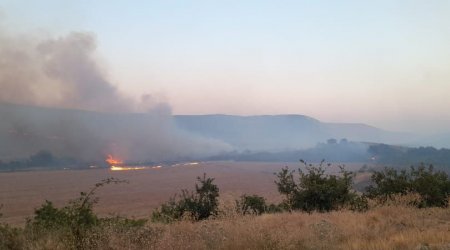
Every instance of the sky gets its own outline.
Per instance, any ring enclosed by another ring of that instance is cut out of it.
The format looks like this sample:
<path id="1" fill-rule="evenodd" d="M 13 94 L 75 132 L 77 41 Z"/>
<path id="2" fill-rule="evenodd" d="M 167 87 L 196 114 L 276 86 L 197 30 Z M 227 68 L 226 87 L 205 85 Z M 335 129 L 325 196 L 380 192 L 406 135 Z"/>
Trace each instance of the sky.
<path id="1" fill-rule="evenodd" d="M 303 114 L 328 122 L 360 122 L 391 130 L 427 133 L 450 132 L 450 1 L 323 1 L 266 1 L 262 0 L 184 1 L 143 1 L 83 0 L 73 1 L 51 0 L 0 0 L 0 24 L 5 28 L 18 34 L 32 34 L 41 36 L 58 37 L 73 31 L 87 31 L 95 36 L 97 48 L 96 53 L 110 81 L 129 96 L 136 97 L 149 93 L 156 98 L 169 103 L 174 114 L 205 114 L 218 113 L 242 115 L 277 114 Z"/>

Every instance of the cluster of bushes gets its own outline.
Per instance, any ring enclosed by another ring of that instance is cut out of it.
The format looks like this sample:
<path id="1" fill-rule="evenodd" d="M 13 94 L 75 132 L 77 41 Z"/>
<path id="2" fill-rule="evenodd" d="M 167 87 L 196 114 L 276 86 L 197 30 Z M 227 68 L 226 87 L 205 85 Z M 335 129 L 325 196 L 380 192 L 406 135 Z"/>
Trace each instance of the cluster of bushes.
<path id="1" fill-rule="evenodd" d="M 326 174 L 326 168 L 331 164 L 324 164 L 324 160 L 319 165 L 309 164 L 301 160 L 304 166 L 303 170 L 299 168 L 297 177 L 294 171 L 286 167 L 276 174 L 277 178 L 275 182 L 279 193 L 285 197 L 280 204 L 268 204 L 263 196 L 245 194 L 236 201 L 236 209 L 239 213 L 259 215 L 265 213 L 273 213 L 285 211 L 326 212 L 345 208 L 355 211 L 366 211 L 369 207 L 368 202 L 369 198 L 381 203 L 400 195 L 404 195 L 412 193 L 419 195 L 420 199 L 413 204 L 419 207 L 447 207 L 450 194 L 450 180 L 446 173 L 434 170 L 432 166 L 426 168 L 423 164 L 417 168 L 411 167 L 410 171 L 387 168 L 381 171 L 372 171 L 372 184 L 368 186 L 365 193 L 358 193 L 352 189 L 355 173 L 345 170 L 345 166 L 339 166 L 340 170 L 339 174 Z M 163 205 L 153 213 L 152 221 L 167 222 L 175 221 L 188 218 L 198 221 L 218 214 L 218 200 L 219 194 L 217 186 L 212 183 L 214 179 L 203 176 L 203 179 L 199 178 L 196 186 L 195 193 L 183 189 L 179 199 L 173 198 Z"/>
<path id="2" fill-rule="evenodd" d="M 427 207 L 447 207 L 450 194 L 450 181 L 449 177 L 445 172 L 439 171 L 434 171 L 433 166 L 431 165 L 427 167 L 423 164 L 416 168 L 412 166 L 409 170 L 397 170 L 393 168 L 386 168 L 381 171 L 375 171 L 371 178 L 373 184 L 367 188 L 367 197 L 375 199 L 382 203 L 398 195 L 416 194 L 420 197 L 419 200 L 414 201 L 414 205 L 420 208 Z"/>
<path id="3" fill-rule="evenodd" d="M 340 165 L 340 171 L 339 175 L 330 175 L 325 173 L 324 160 L 317 166 L 301 161 L 305 166 L 306 171 L 298 169 L 299 178 L 296 182 L 294 178 L 294 171 L 290 171 L 288 168 L 284 168 L 277 174 L 278 180 L 275 182 L 280 193 L 285 196 L 282 206 L 287 210 L 300 210 L 308 212 L 316 211 L 325 212 L 339 209 L 345 207 L 355 210 L 365 210 L 368 205 L 364 198 L 352 190 L 353 179 L 354 175 L 352 172 L 346 171 L 344 167 Z"/>
<path id="4" fill-rule="evenodd" d="M 305 166 L 306 172 L 299 169 L 299 181 L 295 181 L 294 175 L 295 171 L 291 171 L 286 167 L 275 175 L 279 178 L 275 182 L 279 192 L 286 197 L 281 204 L 268 204 L 265 198 L 257 195 L 252 195 L 244 194 L 235 202 L 236 206 L 236 211 L 244 215 L 249 214 L 259 215 L 265 213 L 273 213 L 287 211 L 299 210 L 309 212 L 315 211 L 324 212 L 335 210 L 346 207 L 353 210 L 362 211 L 366 210 L 368 207 L 367 201 L 364 196 L 352 191 L 353 178 L 354 174 L 341 167 L 341 172 L 337 175 L 333 175 L 325 174 L 324 160 L 318 166 L 301 161 Z M 198 183 L 195 188 L 195 192 L 190 192 L 183 189 L 181 195 L 175 196 L 153 213 L 152 220 L 156 222 L 170 222 L 180 220 L 184 218 L 189 218 L 196 221 L 208 218 L 217 215 L 218 211 L 219 188 L 211 182 L 215 179 L 203 177 L 198 179 Z"/>
<path id="5" fill-rule="evenodd" d="M 374 144 L 370 145 L 367 151 L 371 156 L 375 157 L 375 162 L 384 164 L 407 165 L 420 162 L 426 162 L 432 164 L 443 166 L 450 166 L 450 149 L 440 148 L 442 149 L 437 149 L 433 147 L 423 147 L 413 148 L 396 146 L 384 144 Z"/>

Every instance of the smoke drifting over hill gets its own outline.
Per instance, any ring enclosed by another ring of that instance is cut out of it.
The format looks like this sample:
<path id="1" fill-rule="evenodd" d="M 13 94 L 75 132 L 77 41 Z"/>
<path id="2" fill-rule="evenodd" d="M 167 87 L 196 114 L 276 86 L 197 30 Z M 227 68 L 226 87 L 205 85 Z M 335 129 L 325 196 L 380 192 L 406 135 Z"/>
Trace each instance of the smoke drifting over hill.
<path id="1" fill-rule="evenodd" d="M 56 110 L 41 111 L 12 105 L 2 109 L 0 125 L 1 132 L 0 159 L 9 159 L 26 156 L 42 149 L 49 150 L 62 156 L 73 157 L 89 161 L 102 159 L 106 154 L 116 154 L 120 157 L 137 161 L 158 161 L 176 159 L 182 157 L 205 155 L 221 152 L 229 148 L 226 144 L 196 136 L 180 131 L 173 125 L 170 107 L 167 103 L 159 103 L 148 94 L 143 94 L 141 100 L 135 100 L 124 95 L 109 81 L 106 73 L 96 58 L 96 42 L 93 34 L 84 32 L 74 32 L 62 37 L 41 39 L 32 36 L 11 34 L 0 27 L 0 102 L 101 112 L 105 114 L 96 114 L 88 112 L 63 112 Z M 145 115 L 133 116 L 131 112 L 145 112 Z"/>

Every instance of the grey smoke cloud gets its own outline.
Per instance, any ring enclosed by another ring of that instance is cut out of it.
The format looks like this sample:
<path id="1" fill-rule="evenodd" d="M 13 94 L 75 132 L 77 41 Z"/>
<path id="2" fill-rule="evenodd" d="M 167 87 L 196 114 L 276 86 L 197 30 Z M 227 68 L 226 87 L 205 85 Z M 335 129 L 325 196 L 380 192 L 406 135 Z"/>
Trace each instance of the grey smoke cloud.
<path id="1" fill-rule="evenodd" d="M 122 94 L 109 80 L 106 73 L 96 58 L 96 43 L 94 34 L 83 32 L 74 32 L 67 35 L 55 38 L 39 39 L 29 36 L 9 34 L 0 28 L 0 102 L 38 106 L 74 109 L 85 111 L 40 109 L 9 105 L 0 109 L 0 159 L 11 159 L 15 157 L 24 157 L 43 149 L 51 151 L 58 155 L 74 157 L 85 160 L 100 160 L 107 154 L 114 154 L 133 161 L 159 161 L 170 160 L 186 157 L 201 157 L 229 150 L 230 146 L 222 142 L 193 135 L 179 129 L 174 125 L 169 104 L 160 102 L 149 94 L 143 94 L 141 100 L 134 100 Z"/>
<path id="2" fill-rule="evenodd" d="M 95 59 L 96 42 L 92 33 L 74 32 L 62 37 L 42 40 L 37 40 L 30 37 L 9 36 L 1 31 L 0 40 L 0 82 L 2 89 L 0 96 L 0 100 L 7 102 L 36 105 L 53 106 L 98 111 L 132 111 L 133 102 L 120 94 L 115 86 L 108 81 L 105 72 L 103 72 Z"/>

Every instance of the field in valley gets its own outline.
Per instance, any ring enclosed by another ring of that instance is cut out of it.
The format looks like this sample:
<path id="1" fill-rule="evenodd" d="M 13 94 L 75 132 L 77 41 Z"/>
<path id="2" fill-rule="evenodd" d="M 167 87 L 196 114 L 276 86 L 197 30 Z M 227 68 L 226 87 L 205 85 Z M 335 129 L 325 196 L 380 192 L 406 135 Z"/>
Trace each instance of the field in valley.
<path id="1" fill-rule="evenodd" d="M 0 202 L 3 206 L 2 210 L 3 216 L 2 221 L 15 225 L 23 225 L 27 216 L 31 216 L 35 208 L 39 207 L 45 200 L 50 200 L 58 206 L 65 204 L 68 200 L 78 197 L 79 192 L 89 190 L 96 183 L 106 178 L 113 177 L 128 181 L 128 184 L 111 184 L 99 190 L 96 195 L 101 199 L 96 207 L 96 212 L 102 215 L 117 214 L 130 217 L 143 218 L 149 217 L 152 210 L 170 198 L 173 194 L 178 193 L 182 189 L 193 189 L 197 177 L 205 173 L 209 176 L 214 178 L 221 191 L 221 199 L 230 201 L 244 193 L 262 195 L 270 202 L 277 202 L 280 198 L 274 183 L 275 177 L 273 173 L 279 171 L 284 165 L 296 170 L 301 163 L 265 163 L 231 162 L 201 162 L 197 164 L 183 164 L 155 169 L 119 171 L 113 171 L 106 169 L 70 170 L 0 173 Z M 362 164 L 349 164 L 346 169 L 355 170 L 360 168 Z M 334 170 L 338 169 L 334 165 Z"/>
<path id="2" fill-rule="evenodd" d="M 279 196 L 274 183 L 275 177 L 273 173 L 278 171 L 283 167 L 287 165 L 294 169 L 299 167 L 300 163 L 253 163 L 231 162 L 202 162 L 198 164 L 182 164 L 175 166 L 152 169 L 121 171 L 112 171 L 108 169 L 71 170 L 45 171 L 0 173 L 0 202 L 3 206 L 2 210 L 3 216 L 2 221 L 15 225 L 23 225 L 27 216 L 31 216 L 35 208 L 39 207 L 45 200 L 50 200 L 58 206 L 65 204 L 68 200 L 78 197 L 79 192 L 89 190 L 96 183 L 106 178 L 113 177 L 128 181 L 128 184 L 111 184 L 101 189 L 96 193 L 100 199 L 95 211 L 102 215 L 117 214 L 130 217 L 143 218 L 149 217 L 153 209 L 169 199 L 173 194 L 178 193 L 182 189 L 194 189 L 196 178 L 204 173 L 214 178 L 221 191 L 221 199 L 232 200 L 244 193 L 262 195 L 272 202 L 279 201 Z M 348 167 L 358 169 L 360 165 L 356 164 Z"/>
<path id="3" fill-rule="evenodd" d="M 275 214 L 267 214 L 260 216 L 243 216 L 228 209 L 216 219 L 212 219 L 200 222 L 183 221 L 169 225 L 148 223 L 143 229 L 124 234 L 113 228 L 90 235 L 88 240 L 98 241 L 97 235 L 107 235 L 107 239 L 95 247 L 99 249 L 288 249 L 450 249 L 450 209 L 435 208 L 419 209 L 397 204 L 391 204 L 386 206 L 374 207 L 367 212 L 361 213 L 344 210 L 327 213 L 305 213 L 299 212 Z M 151 169 L 124 171 L 114 171 L 104 169 L 0 173 L 0 200 L 4 205 L 2 212 L 4 216 L 0 221 L 17 226 L 23 225 L 27 216 L 32 216 L 34 208 L 38 207 L 47 199 L 59 206 L 78 196 L 80 191 L 86 191 L 102 179 L 113 177 L 129 181 L 128 184 L 111 184 L 100 189 L 97 194 L 100 199 L 95 211 L 101 215 L 117 214 L 130 217 L 149 218 L 151 211 L 181 189 L 193 189 L 196 177 L 204 173 L 215 178 L 220 189 L 222 205 L 232 205 L 233 201 L 243 193 L 264 195 L 270 202 L 277 202 L 281 200 L 274 183 L 275 177 L 273 173 L 287 165 L 292 169 L 299 168 L 299 163 L 202 162 L 197 164 L 189 164 Z M 28 249 L 65 249 L 66 243 L 58 240 L 57 235 L 50 235 L 38 241 L 23 239 L 22 246 Z M 356 172 L 362 164 L 350 164 L 345 168 Z M 367 173 L 357 175 L 356 182 L 367 180 Z M 330 171 L 336 171 L 337 167 L 332 167 Z"/>

